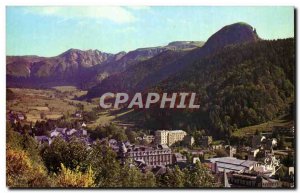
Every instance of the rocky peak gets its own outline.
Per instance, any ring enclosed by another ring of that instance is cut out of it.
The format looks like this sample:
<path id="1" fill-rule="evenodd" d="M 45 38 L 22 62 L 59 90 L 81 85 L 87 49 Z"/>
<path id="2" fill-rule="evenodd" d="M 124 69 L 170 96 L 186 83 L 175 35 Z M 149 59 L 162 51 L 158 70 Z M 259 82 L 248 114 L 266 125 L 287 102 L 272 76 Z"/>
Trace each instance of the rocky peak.
<path id="1" fill-rule="evenodd" d="M 244 43 L 249 42 L 255 42 L 260 40 L 260 39 L 256 32 L 256 31 L 257 30 L 247 23 L 239 22 L 240 23 L 235 23 L 224 27 L 211 36 L 207 41 L 203 47 L 208 51 L 215 51 L 223 48 L 228 45 Z"/>

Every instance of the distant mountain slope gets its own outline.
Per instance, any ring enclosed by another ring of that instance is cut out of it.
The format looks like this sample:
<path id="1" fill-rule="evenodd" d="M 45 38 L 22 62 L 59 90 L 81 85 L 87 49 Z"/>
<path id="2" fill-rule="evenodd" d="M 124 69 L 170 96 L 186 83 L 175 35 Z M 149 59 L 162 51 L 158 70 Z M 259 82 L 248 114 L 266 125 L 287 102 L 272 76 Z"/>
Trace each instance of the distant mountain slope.
<path id="1" fill-rule="evenodd" d="M 164 67 L 172 68 L 171 64 L 180 58 L 188 53 L 187 51 L 178 51 L 168 50 L 149 59 L 138 63 L 129 68 L 123 72 L 115 74 L 105 79 L 99 84 L 89 90 L 88 97 L 91 98 L 99 96 L 106 92 L 124 92 L 131 93 L 142 90 L 153 85 L 159 80 L 152 75 L 159 71 Z M 152 80 L 151 82 L 147 81 L 148 77 Z"/>
<path id="2" fill-rule="evenodd" d="M 7 75 L 10 75 L 20 77 L 24 77 L 24 74 L 26 74 L 25 78 L 29 76 L 38 77 L 48 77 L 61 75 L 65 75 L 73 73 L 80 68 L 88 68 L 104 62 L 113 58 L 113 54 L 103 53 L 97 50 L 90 50 L 84 51 L 75 49 L 71 49 L 55 57 L 39 57 L 15 56 L 17 57 L 11 56 L 7 56 Z M 20 70 L 21 74 L 16 74 L 15 70 L 18 66 L 19 65 Z M 26 67 L 27 69 L 21 69 Z M 27 74 L 24 72 L 28 72 Z M 29 73 L 28 71 L 29 67 Z"/>
<path id="3" fill-rule="evenodd" d="M 169 52 L 164 52 L 164 49 L 171 50 L 170 47 L 178 46 L 182 48 L 182 42 L 174 42 L 160 50 L 162 52 L 160 56 L 155 57 L 148 63 L 138 63 L 132 64 L 133 68 L 129 68 L 121 73 L 113 75 L 96 86 L 89 90 L 88 97 L 96 97 L 101 95 L 106 92 L 131 92 L 140 91 L 154 85 L 167 78 L 188 68 L 192 64 L 200 60 L 205 57 L 215 53 L 230 45 L 252 42 L 256 42 L 260 39 L 253 27 L 244 23 L 236 23 L 224 27 L 210 37 L 206 43 L 201 47 L 191 50 L 184 48 L 185 52 L 181 54 L 174 54 L 171 56 Z M 166 64 L 162 66 L 161 62 L 165 62 Z M 193 44 L 193 41 L 188 43 Z M 171 57 L 175 57 L 176 56 L 175 60 Z"/>
<path id="4" fill-rule="evenodd" d="M 6 74 L 11 76 L 18 77 L 29 77 L 30 75 L 30 70 L 32 66 L 35 62 L 39 62 L 39 61 L 43 60 L 43 57 L 33 56 L 7 56 L 6 59 L 7 66 Z"/>
<path id="5" fill-rule="evenodd" d="M 97 84 L 110 75 L 116 73 L 123 71 L 132 65 L 150 58 L 167 50 L 188 50 L 197 48 L 203 44 L 202 42 L 175 42 L 163 47 L 141 48 L 127 53 L 123 52 L 112 54 L 106 53 L 96 50 L 90 50 L 84 51 L 76 49 L 71 49 L 57 56 L 53 57 L 23 56 L 7 56 L 7 80 L 8 86 L 21 86 L 32 87 L 61 85 L 65 84 L 79 86 L 85 88 L 87 88 Z"/>

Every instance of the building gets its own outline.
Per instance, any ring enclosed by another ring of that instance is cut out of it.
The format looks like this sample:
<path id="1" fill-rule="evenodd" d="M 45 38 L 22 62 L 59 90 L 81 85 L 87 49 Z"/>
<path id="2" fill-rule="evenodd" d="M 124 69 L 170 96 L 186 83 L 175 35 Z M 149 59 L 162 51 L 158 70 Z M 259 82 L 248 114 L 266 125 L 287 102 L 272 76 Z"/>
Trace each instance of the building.
<path id="1" fill-rule="evenodd" d="M 257 155 L 260 151 L 260 149 L 252 148 L 254 149 L 250 149 L 248 152 L 248 154 L 247 159 L 250 160 L 255 160 Z"/>
<path id="2" fill-rule="evenodd" d="M 264 136 L 258 135 L 254 135 L 252 136 L 251 145 L 252 143 L 252 148 L 259 148 L 261 145 L 262 141 L 266 139 Z"/>
<path id="3" fill-rule="evenodd" d="M 184 139 L 185 144 L 189 146 L 193 146 L 195 142 L 194 137 L 190 135 L 186 135 Z"/>
<path id="4" fill-rule="evenodd" d="M 88 136 L 87 130 L 83 129 L 79 129 L 61 128 L 56 128 L 50 132 L 50 136 L 48 142 L 49 140 L 49 145 L 53 140 L 54 138 L 58 137 L 62 137 L 65 141 L 69 141 L 72 137 L 76 137 L 76 138 L 80 139 L 88 144 L 89 144 L 90 139 L 89 138 L 89 134 Z M 43 138 L 35 138 L 40 142 L 42 142 L 46 140 Z"/>
<path id="5" fill-rule="evenodd" d="M 184 139 L 187 134 L 185 131 L 181 130 L 159 130 L 155 132 L 155 139 L 156 143 L 162 145 L 166 145 L 170 146 L 177 142 L 183 141 Z"/>
<path id="6" fill-rule="evenodd" d="M 277 146 L 277 139 L 275 138 L 267 138 L 264 136 L 258 135 L 254 135 L 252 138 L 252 148 L 256 149 L 257 148 L 261 148 L 269 150 L 273 149 L 272 148 Z"/>
<path id="7" fill-rule="evenodd" d="M 228 175 L 228 182 L 229 182 L 231 187 L 236 188 L 248 187 L 261 188 L 276 188 L 281 187 L 281 182 L 277 180 L 261 175 L 254 174 L 248 173 L 231 173 L 229 174 Z"/>
<path id="8" fill-rule="evenodd" d="M 230 157 L 234 157 L 234 156 L 237 152 L 237 148 L 229 145 L 227 145 L 226 147 L 225 145 L 225 150 L 229 156 Z"/>
<path id="9" fill-rule="evenodd" d="M 223 149 L 224 148 L 223 144 L 212 144 L 211 147 L 211 149 L 216 150 Z"/>
<path id="10" fill-rule="evenodd" d="M 157 144 L 168 144 L 168 137 L 169 131 L 165 130 L 159 130 L 155 132 L 155 140 Z"/>
<path id="11" fill-rule="evenodd" d="M 144 135 L 142 139 L 144 141 L 147 143 L 151 143 L 155 141 L 155 137 L 152 135 Z"/>
<path id="12" fill-rule="evenodd" d="M 125 160 L 126 159 L 127 159 L 131 162 L 137 161 L 144 164 L 152 166 L 162 166 L 169 165 L 174 163 L 174 155 L 171 150 L 167 145 L 158 145 L 157 147 L 141 146 L 132 145 L 126 147 L 125 143 L 120 143 L 119 146 L 119 153 L 118 151 L 119 157 L 124 164 Z"/>
<path id="13" fill-rule="evenodd" d="M 25 120 L 25 116 L 22 114 L 20 112 L 17 116 L 18 120 Z"/>
<path id="14" fill-rule="evenodd" d="M 41 136 L 36 136 L 34 137 L 39 143 L 40 144 L 46 143 L 50 145 L 52 141 L 51 138 L 50 138 L 47 136 L 43 136 L 45 135 Z"/>
<path id="15" fill-rule="evenodd" d="M 252 170 L 254 167 L 255 166 L 259 165 L 258 162 L 249 160 L 243 160 L 232 157 L 220 157 L 216 158 L 211 158 L 205 161 L 211 163 L 211 168 L 212 172 L 217 173 L 222 172 L 225 170 L 229 172 L 242 172 L 248 170 Z"/>
<path id="16" fill-rule="evenodd" d="M 198 139 L 199 141 L 199 145 L 202 147 L 206 148 L 210 146 L 213 140 L 212 136 L 202 136 Z"/>
<path id="17" fill-rule="evenodd" d="M 82 116 L 82 113 L 79 111 L 78 111 L 74 113 L 74 117 L 79 118 L 83 117 Z"/>
<path id="18" fill-rule="evenodd" d="M 173 159 L 174 157 L 174 163 L 186 163 L 187 161 L 187 157 L 183 155 L 180 153 L 174 153 Z"/>

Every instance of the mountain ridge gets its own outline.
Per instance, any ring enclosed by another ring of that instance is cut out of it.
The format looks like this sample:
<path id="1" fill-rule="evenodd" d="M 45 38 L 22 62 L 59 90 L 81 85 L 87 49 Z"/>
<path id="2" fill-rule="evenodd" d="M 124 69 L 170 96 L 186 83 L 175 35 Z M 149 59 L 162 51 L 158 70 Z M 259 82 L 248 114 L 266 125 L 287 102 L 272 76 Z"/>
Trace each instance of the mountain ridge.
<path id="1" fill-rule="evenodd" d="M 261 40 L 256 33 L 253 27 L 248 24 L 242 23 L 236 23 L 229 25 L 225 26 L 212 35 L 205 44 L 201 47 L 192 50 L 185 54 L 170 63 L 170 59 L 165 61 L 169 65 L 161 65 L 159 69 L 150 73 L 143 73 L 145 77 L 140 77 L 134 88 L 132 86 L 132 78 L 130 78 L 136 74 L 142 74 L 137 70 L 135 72 L 131 72 L 132 68 L 127 68 L 123 73 L 119 74 L 113 75 L 106 81 L 101 82 L 97 85 L 89 90 L 88 97 L 101 96 L 103 93 L 112 91 L 117 92 L 121 92 L 131 90 L 134 92 L 137 91 L 141 91 L 146 88 L 154 85 L 175 74 L 183 71 L 188 68 L 190 64 L 210 55 L 214 54 L 222 49 L 227 46 L 235 45 L 243 43 L 256 42 Z M 132 74 L 132 76 L 127 76 L 127 74 Z M 115 84 L 115 82 L 119 82 L 119 85 Z M 137 68 L 141 71 L 146 71 L 141 69 Z M 112 88 L 111 83 L 115 86 Z M 174 42 L 170 45 L 178 43 Z M 159 57 L 157 60 L 160 61 Z M 160 65 L 158 62 L 157 65 Z"/>

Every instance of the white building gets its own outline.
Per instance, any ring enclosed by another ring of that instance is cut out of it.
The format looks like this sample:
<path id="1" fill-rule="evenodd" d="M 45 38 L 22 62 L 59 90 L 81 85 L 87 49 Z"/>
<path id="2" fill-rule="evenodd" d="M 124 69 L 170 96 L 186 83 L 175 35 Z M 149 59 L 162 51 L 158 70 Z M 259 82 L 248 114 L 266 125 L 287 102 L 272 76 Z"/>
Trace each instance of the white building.
<path id="1" fill-rule="evenodd" d="M 184 137 L 188 134 L 185 131 L 181 130 L 159 130 L 155 132 L 155 140 L 157 144 L 165 144 L 169 146 L 170 146 L 179 141 L 183 141 Z"/>

